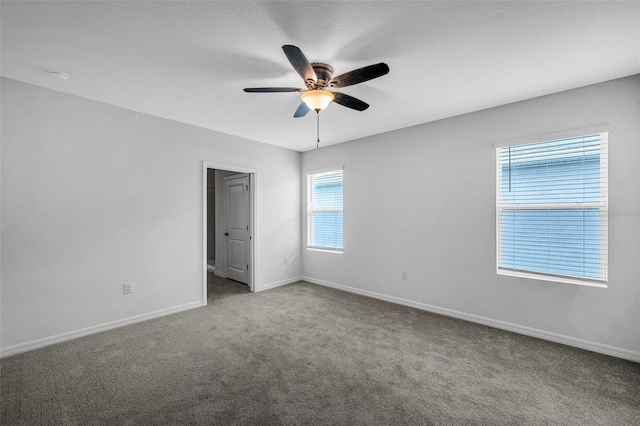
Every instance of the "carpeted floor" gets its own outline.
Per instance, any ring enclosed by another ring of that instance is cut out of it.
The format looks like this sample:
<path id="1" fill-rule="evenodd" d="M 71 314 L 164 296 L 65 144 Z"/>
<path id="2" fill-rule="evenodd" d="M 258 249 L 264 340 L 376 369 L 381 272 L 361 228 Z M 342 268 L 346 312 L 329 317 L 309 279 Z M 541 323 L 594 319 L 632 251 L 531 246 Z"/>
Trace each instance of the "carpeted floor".
<path id="1" fill-rule="evenodd" d="M 207 295 L 208 303 L 240 294 L 245 294 L 250 293 L 249 286 L 235 281 L 217 276 L 210 272 L 207 273 Z"/>
<path id="2" fill-rule="evenodd" d="M 141 425 L 200 424 L 231 425 L 248 424 L 275 425 L 416 425 L 467 424 L 490 425 L 639 425 L 640 413 L 640 364 L 630 362 L 302 282 L 255 294 L 245 292 L 246 285 L 225 281 L 228 291 L 211 289 L 209 306 L 89 336 L 0 360 L 0 424 L 5 425 Z"/>

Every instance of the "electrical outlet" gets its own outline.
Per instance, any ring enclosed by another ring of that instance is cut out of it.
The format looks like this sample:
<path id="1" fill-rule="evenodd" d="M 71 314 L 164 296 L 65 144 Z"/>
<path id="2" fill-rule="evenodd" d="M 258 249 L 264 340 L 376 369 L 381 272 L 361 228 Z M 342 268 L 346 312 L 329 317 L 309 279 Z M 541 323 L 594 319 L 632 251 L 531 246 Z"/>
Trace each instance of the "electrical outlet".
<path id="1" fill-rule="evenodd" d="M 404 280 L 408 280 L 408 272 L 404 270 L 402 270 L 401 273 L 401 279 Z"/>
<path id="2" fill-rule="evenodd" d="M 133 289 L 133 284 L 132 282 L 128 282 L 123 284 L 123 292 L 124 294 L 128 294 L 132 293 Z"/>

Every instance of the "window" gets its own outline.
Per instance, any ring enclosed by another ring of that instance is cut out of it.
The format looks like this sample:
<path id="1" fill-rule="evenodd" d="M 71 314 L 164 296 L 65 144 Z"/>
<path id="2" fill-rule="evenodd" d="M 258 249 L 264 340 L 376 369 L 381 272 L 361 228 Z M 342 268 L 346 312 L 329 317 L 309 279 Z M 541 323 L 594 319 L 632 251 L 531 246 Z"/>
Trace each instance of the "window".
<path id="1" fill-rule="evenodd" d="M 308 248 L 342 252 L 343 246 L 343 170 L 338 170 L 307 175 L 307 211 L 308 215 L 307 226 L 307 244 Z"/>
<path id="2" fill-rule="evenodd" d="M 607 273 L 607 132 L 585 136 L 502 147 L 497 148 L 497 267 L 500 274 L 530 277 L 555 281 L 605 286 Z"/>

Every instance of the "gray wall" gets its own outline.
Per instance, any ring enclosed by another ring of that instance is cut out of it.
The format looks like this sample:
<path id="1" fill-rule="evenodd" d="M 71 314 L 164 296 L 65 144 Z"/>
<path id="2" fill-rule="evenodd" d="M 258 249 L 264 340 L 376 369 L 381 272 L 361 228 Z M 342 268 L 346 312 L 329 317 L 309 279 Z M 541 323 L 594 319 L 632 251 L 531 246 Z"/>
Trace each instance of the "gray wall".
<path id="1" fill-rule="evenodd" d="M 609 221 L 609 286 L 605 289 L 496 275 L 496 245 L 495 142 L 609 123 L 609 210 L 638 212 L 640 208 L 639 75 L 443 120 L 303 153 L 302 178 L 311 170 L 344 165 L 344 255 L 304 250 L 303 270 L 306 277 L 313 281 L 562 342 L 640 360 L 640 229 L 638 215 L 612 216 Z M 400 270 L 408 270 L 409 280 L 400 280 Z M 303 202 L 303 237 L 307 228 Z M 306 187 L 302 185 L 302 200 L 306 200 Z"/>
<path id="2" fill-rule="evenodd" d="M 199 305 L 203 303 L 203 160 L 257 169 L 257 221 L 255 273 L 257 288 L 293 279 L 301 275 L 300 259 L 285 265 L 281 259 L 300 248 L 300 153 L 148 115 L 7 79 L 2 79 L 1 250 L 1 349 L 6 353 L 127 320 Z M 134 283 L 134 294 L 123 296 L 122 285 L 126 280 Z"/>

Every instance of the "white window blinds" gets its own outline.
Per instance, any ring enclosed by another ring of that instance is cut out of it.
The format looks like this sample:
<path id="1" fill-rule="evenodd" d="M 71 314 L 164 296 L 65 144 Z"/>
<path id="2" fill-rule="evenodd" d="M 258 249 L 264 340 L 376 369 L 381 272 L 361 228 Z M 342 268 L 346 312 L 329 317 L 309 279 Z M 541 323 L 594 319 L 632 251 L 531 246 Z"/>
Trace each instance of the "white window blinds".
<path id="1" fill-rule="evenodd" d="M 342 251 L 343 247 L 343 170 L 325 172 L 307 175 L 307 248 L 312 248 L 336 251 Z"/>
<path id="2" fill-rule="evenodd" d="M 580 282 L 607 282 L 607 132 L 578 137 L 497 148 L 497 252 L 498 272 L 523 272 L 543 276 L 548 279 L 567 277 Z"/>

